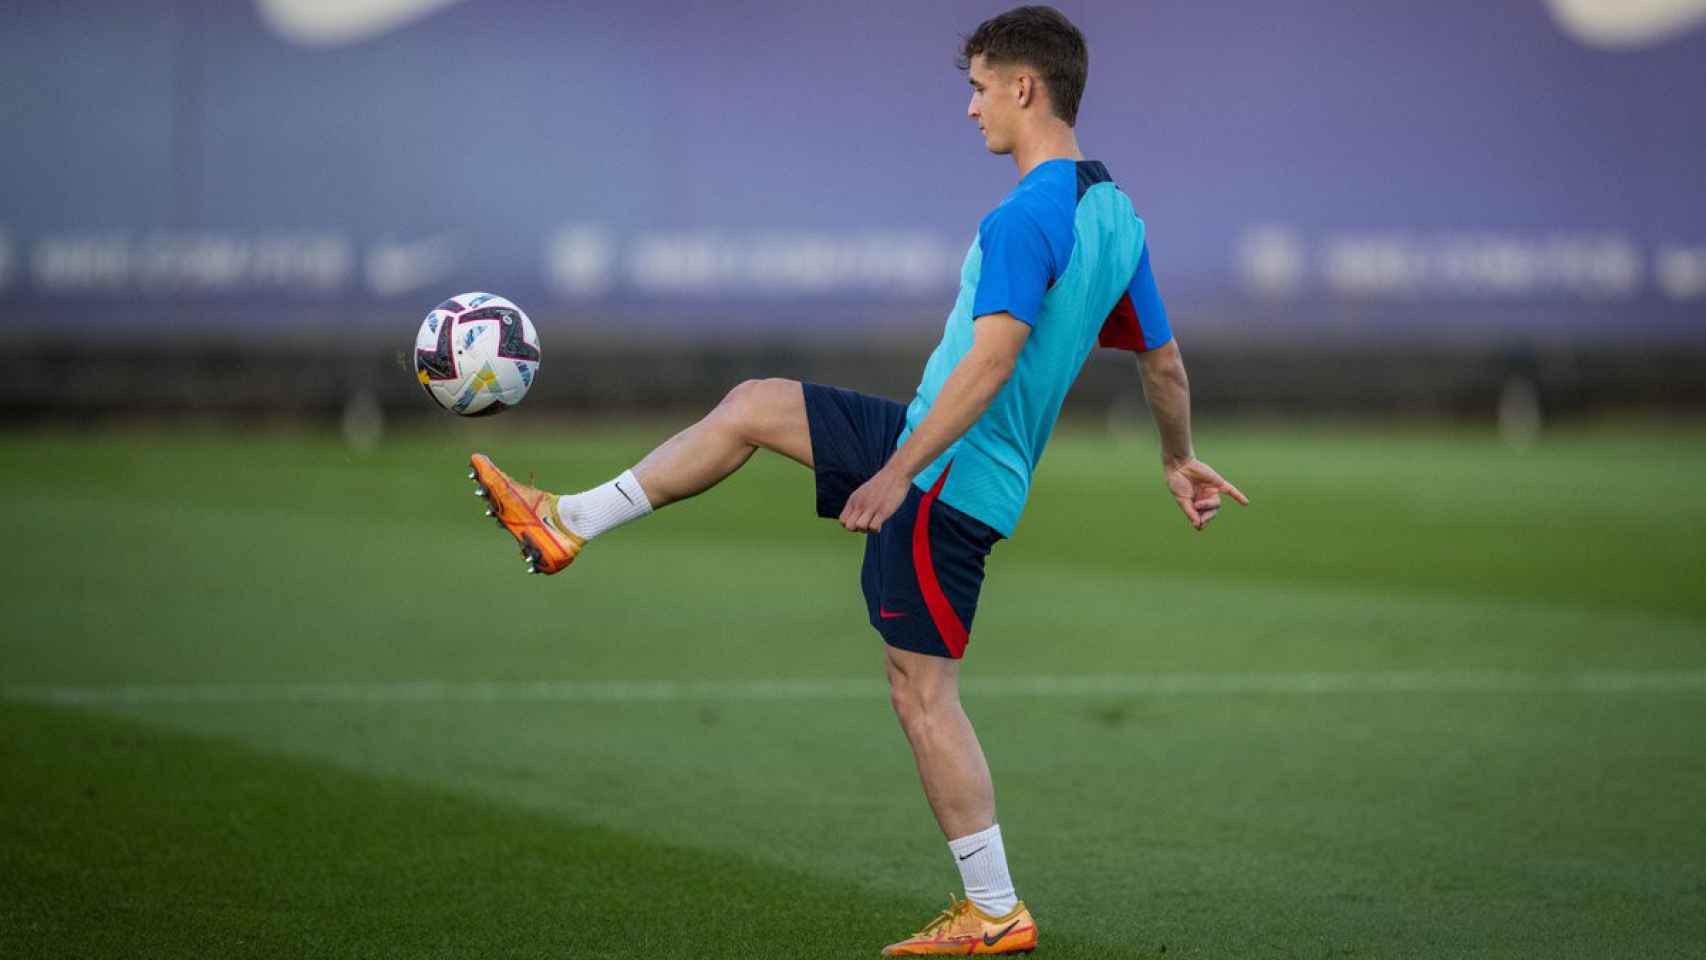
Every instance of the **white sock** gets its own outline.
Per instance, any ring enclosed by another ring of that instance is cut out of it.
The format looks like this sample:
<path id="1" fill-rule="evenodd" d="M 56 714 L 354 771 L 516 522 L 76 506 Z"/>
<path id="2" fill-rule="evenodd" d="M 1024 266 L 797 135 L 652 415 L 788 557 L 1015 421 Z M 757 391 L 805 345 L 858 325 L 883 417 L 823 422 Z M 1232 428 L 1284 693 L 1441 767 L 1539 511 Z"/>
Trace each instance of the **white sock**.
<path id="1" fill-rule="evenodd" d="M 961 873 L 967 898 L 984 913 L 993 918 L 1003 917 L 1014 909 L 1018 902 L 1010 876 L 998 823 L 983 831 L 949 841 L 949 846 L 955 857 Z"/>
<path id="2" fill-rule="evenodd" d="M 566 525 L 579 536 L 589 539 L 616 527 L 651 513 L 652 508 L 643 489 L 630 469 L 607 483 L 583 492 L 560 497 L 558 506 L 559 514 Z"/>

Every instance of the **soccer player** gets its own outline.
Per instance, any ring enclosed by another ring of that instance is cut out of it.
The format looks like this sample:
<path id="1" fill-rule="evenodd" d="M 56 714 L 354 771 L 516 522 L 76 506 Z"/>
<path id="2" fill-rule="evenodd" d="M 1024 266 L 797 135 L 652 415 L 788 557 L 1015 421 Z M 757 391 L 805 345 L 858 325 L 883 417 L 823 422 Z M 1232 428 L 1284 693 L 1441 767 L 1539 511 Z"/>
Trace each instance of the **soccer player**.
<path id="1" fill-rule="evenodd" d="M 960 61 L 972 88 L 968 111 L 992 153 L 1013 157 L 1019 183 L 982 221 L 961 271 L 961 290 L 909 406 L 827 386 L 777 379 L 742 382 L 705 417 L 602 486 L 564 497 L 520 484 L 476 453 L 473 474 L 499 523 L 519 541 L 531 571 L 553 574 L 568 566 L 590 540 L 666 505 L 695 496 L 732 475 L 761 447 L 814 470 L 818 514 L 866 537 L 861 581 L 871 624 L 884 639 L 893 707 L 914 754 L 923 788 L 963 877 L 965 894 L 913 936 L 884 948 L 886 956 L 1025 952 L 1037 944 L 1037 926 L 1010 879 L 986 759 L 958 696 L 959 661 L 966 651 L 988 552 L 1015 529 L 1033 474 L 1069 387 L 1096 345 L 1133 350 L 1159 436 L 1164 483 L 1191 525 L 1200 531 L 1217 515 L 1223 494 L 1244 505 L 1246 497 L 1193 454 L 1186 373 L 1151 269 L 1144 224 L 1102 163 L 1083 159 L 1073 129 L 1089 62 L 1083 35 L 1051 7 L 1027 6 L 988 19 L 964 40 Z"/>

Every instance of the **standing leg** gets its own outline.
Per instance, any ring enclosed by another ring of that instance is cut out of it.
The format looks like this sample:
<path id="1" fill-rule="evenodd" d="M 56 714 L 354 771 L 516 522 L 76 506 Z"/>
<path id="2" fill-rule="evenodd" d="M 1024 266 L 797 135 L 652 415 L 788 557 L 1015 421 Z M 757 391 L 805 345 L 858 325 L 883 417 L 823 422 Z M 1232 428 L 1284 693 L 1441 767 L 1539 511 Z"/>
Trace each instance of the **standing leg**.
<path id="1" fill-rule="evenodd" d="M 921 654 L 885 646 L 892 705 L 913 751 L 927 799 L 945 836 L 950 839 L 986 830 L 995 824 L 994 789 L 982 748 L 958 697 L 959 661 Z"/>
<path id="2" fill-rule="evenodd" d="M 1004 917 L 1018 906 L 996 820 L 992 780 L 981 746 L 958 697 L 959 661 L 886 647 L 892 704 L 913 751 L 925 794 L 960 868 L 968 899 L 990 917 Z"/>

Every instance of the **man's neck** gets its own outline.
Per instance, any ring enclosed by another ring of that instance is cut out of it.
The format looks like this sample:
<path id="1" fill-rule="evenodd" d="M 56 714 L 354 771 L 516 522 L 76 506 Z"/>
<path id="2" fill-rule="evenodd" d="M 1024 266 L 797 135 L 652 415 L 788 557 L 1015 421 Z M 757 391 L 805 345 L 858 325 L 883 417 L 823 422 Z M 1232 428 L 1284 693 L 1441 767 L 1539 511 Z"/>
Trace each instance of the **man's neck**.
<path id="1" fill-rule="evenodd" d="M 1062 124 L 1057 124 L 1038 132 L 1037 136 L 1026 139 L 1016 146 L 1012 154 L 1021 180 L 1040 164 L 1055 159 L 1084 160 L 1083 155 L 1079 149 L 1073 129 Z"/>

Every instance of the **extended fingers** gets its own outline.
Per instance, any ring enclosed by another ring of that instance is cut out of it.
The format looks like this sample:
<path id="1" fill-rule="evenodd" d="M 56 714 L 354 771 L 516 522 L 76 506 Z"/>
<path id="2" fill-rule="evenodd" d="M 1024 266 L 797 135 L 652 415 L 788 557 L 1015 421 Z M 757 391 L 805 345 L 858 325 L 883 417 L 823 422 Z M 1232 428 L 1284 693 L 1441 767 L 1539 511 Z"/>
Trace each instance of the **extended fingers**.
<path id="1" fill-rule="evenodd" d="M 1190 476 L 1199 488 L 1205 486 L 1213 490 L 1227 494 L 1242 506 L 1249 506 L 1249 498 L 1212 468 L 1198 460 L 1194 465 L 1196 468 Z"/>
<path id="2" fill-rule="evenodd" d="M 1250 501 L 1245 495 L 1229 482 L 1221 478 L 1218 482 L 1218 490 L 1227 494 L 1242 506 L 1248 506 Z"/>

